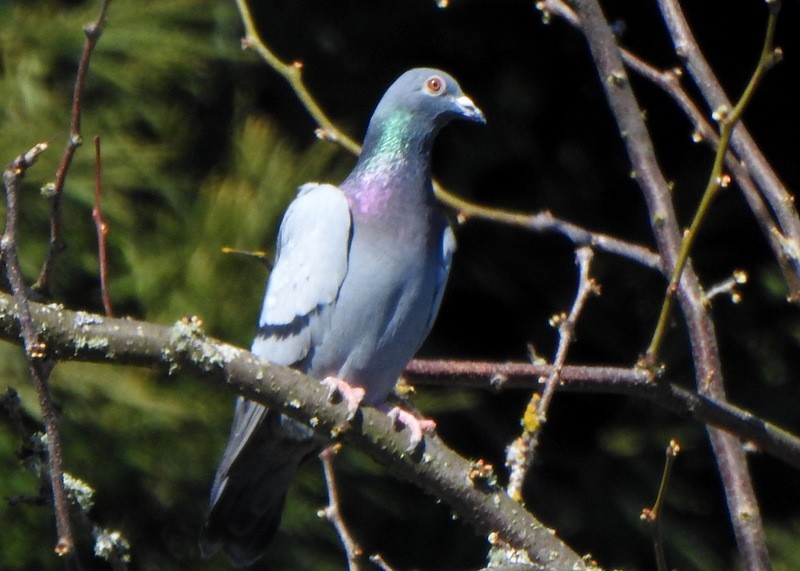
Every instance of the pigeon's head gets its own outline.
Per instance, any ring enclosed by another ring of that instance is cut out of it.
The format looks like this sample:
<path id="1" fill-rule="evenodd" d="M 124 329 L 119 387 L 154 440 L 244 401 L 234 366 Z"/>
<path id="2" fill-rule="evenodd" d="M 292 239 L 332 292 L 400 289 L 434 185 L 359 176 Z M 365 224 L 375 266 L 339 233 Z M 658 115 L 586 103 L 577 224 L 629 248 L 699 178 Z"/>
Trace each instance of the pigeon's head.
<path id="1" fill-rule="evenodd" d="M 391 85 L 382 98 L 375 112 L 376 117 L 386 117 L 399 111 L 408 113 L 420 124 L 429 124 L 434 132 L 453 119 L 463 119 L 483 124 L 485 123 L 484 115 L 471 99 L 463 93 L 457 81 L 450 75 L 440 70 L 429 68 L 415 68 L 404 73 Z"/>

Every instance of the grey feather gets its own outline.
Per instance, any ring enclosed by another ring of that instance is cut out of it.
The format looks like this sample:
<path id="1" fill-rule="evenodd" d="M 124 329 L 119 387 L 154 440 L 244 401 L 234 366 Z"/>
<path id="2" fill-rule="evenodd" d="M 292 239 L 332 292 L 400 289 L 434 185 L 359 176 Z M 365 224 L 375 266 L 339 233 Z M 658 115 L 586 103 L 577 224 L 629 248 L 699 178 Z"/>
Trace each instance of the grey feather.
<path id="1" fill-rule="evenodd" d="M 253 353 L 281 365 L 293 365 L 308 357 L 312 347 L 312 331 L 319 329 L 315 323 L 337 298 L 348 267 L 349 244 L 351 236 L 351 215 L 347 200 L 341 190 L 333 185 L 310 183 L 302 186 L 285 214 L 279 233 L 277 259 L 269 280 L 259 321 L 259 330 L 251 348 Z"/>

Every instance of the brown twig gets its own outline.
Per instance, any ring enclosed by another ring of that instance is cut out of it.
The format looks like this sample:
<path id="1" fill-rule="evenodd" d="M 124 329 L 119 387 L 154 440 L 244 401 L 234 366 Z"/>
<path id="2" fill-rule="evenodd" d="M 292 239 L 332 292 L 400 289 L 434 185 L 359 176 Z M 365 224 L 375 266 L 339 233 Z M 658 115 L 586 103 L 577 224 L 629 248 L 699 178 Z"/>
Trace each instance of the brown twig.
<path id="1" fill-rule="evenodd" d="M 459 212 L 461 220 L 479 219 L 503 224 L 538 233 L 556 233 L 570 240 L 575 247 L 589 247 L 626 258 L 648 268 L 658 271 L 663 271 L 659 256 L 645 247 L 600 233 L 591 231 L 557 217 L 548 211 L 531 214 L 514 212 L 477 205 L 450 194 L 446 199 L 439 197 L 446 204 Z"/>
<path id="2" fill-rule="evenodd" d="M 719 108 L 714 111 L 714 116 L 720 126 L 719 141 L 716 150 L 714 163 L 705 189 L 690 226 L 682 237 L 681 247 L 668 284 L 657 325 L 644 359 L 646 363 L 651 365 L 657 362 L 661 344 L 664 339 L 679 281 L 699 232 L 701 226 L 708 215 L 714 199 L 721 190 L 729 185 L 730 177 L 722 171 L 733 131 L 740 122 L 743 114 L 768 68 L 772 66 L 774 59 L 773 41 L 777 20 L 779 2 L 771 2 L 767 28 L 760 57 L 753 75 L 734 108 Z"/>
<path id="3" fill-rule="evenodd" d="M 534 389 L 541 388 L 541 379 L 550 376 L 554 370 L 551 364 L 534 364 L 527 362 L 499 362 L 425 359 L 415 359 L 409 363 L 403 375 L 412 385 L 439 386 L 453 386 L 475 388 L 496 391 L 515 389 Z M 574 383 L 598 383 L 602 385 L 640 385 L 657 386 L 650 371 L 634 367 L 598 366 L 564 365 L 560 373 L 562 384 L 567 387 Z"/>
<path id="4" fill-rule="evenodd" d="M 780 235 L 776 237 L 783 243 L 785 255 L 790 259 L 795 274 L 800 275 L 800 221 L 793 196 L 781 181 L 743 124 L 738 124 L 732 133 L 731 146 L 741 160 L 742 168 L 746 169 L 769 204 L 781 228 Z M 731 109 L 732 105 L 710 66 L 704 57 L 683 13 L 675 0 L 659 0 L 658 4 L 678 55 L 685 61 L 686 67 L 710 109 Z M 796 289 L 790 289 L 789 301 L 800 303 Z M 775 10 L 780 3 L 771 0 L 767 2 L 770 10 Z M 779 57 L 780 53 L 777 49 L 774 56 Z"/>
<path id="5" fill-rule="evenodd" d="M 63 484 L 63 463 L 58 425 L 58 414 L 48 389 L 48 379 L 54 363 L 46 359 L 47 346 L 38 339 L 31 315 L 26 286 L 19 263 L 16 244 L 19 213 L 19 192 L 26 171 L 46 148 L 47 144 L 38 144 L 25 154 L 18 157 L 4 172 L 3 176 L 7 202 L 6 213 L 6 227 L 0 242 L 0 255 L 4 262 L 6 274 L 12 290 L 14 302 L 18 312 L 19 327 L 31 378 L 37 394 L 44 421 L 48 447 L 49 471 L 56 521 L 58 539 L 55 549 L 56 553 L 62 556 L 70 554 L 74 547 L 69 517 L 69 508 Z"/>
<path id="6" fill-rule="evenodd" d="M 519 227 L 538 232 L 556 232 L 571 240 L 576 247 L 590 245 L 597 249 L 628 258 L 650 268 L 661 270 L 660 258 L 645 247 L 599 233 L 592 232 L 557 218 L 548 212 L 533 214 L 515 212 L 479 205 L 452 194 L 434 180 L 434 191 L 441 202 L 456 211 L 463 220 L 480 219 Z M 339 128 L 323 111 L 305 85 L 302 75 L 302 66 L 300 62 L 285 63 L 272 52 L 260 36 L 250 13 L 246 0 L 236 0 L 245 29 L 245 37 L 242 42 L 243 48 L 255 50 L 269 66 L 287 81 L 298 99 L 318 125 L 316 132 L 318 137 L 335 142 L 353 154 L 358 155 L 362 147 Z"/>
<path id="7" fill-rule="evenodd" d="M 743 270 L 735 270 L 731 276 L 709 287 L 706 291 L 705 295 L 707 303 L 710 303 L 713 298 L 726 293 L 729 296 L 732 303 L 739 303 L 741 300 L 741 295 L 738 289 L 741 285 L 746 284 L 749 278 L 748 274 Z"/>
<path id="8" fill-rule="evenodd" d="M 383 571 L 394 571 L 392 567 L 386 562 L 380 554 L 374 554 L 369 557 L 370 561 Z"/>
<path id="9" fill-rule="evenodd" d="M 674 268 L 678 258 L 681 236 L 668 185 L 658 165 L 652 143 L 642 118 L 642 113 L 633 94 L 616 40 L 596 0 L 569 0 L 568 3 L 578 16 L 583 34 L 587 41 L 604 90 L 624 141 L 635 174 L 648 207 L 651 224 L 665 268 Z M 738 545 L 745 568 L 764 569 L 768 567 L 768 557 L 760 513 L 748 470 L 746 456 L 739 441 L 728 433 L 709 427 L 708 432 L 719 468 Z M 711 396 L 719 403 L 726 400 L 721 363 L 714 325 L 705 305 L 705 296 L 690 263 L 685 269 L 678 285 L 678 298 L 685 318 L 693 354 L 696 382 L 701 393 Z"/>
<path id="10" fill-rule="evenodd" d="M 329 499 L 328 505 L 323 509 L 318 514 L 332 524 L 338 535 L 346 553 L 349 571 L 360 571 L 359 559 L 363 556 L 363 551 L 349 531 L 341 513 L 339 495 L 335 477 L 333 458 L 338 450 L 338 445 L 327 446 L 319 455 L 322 465 Z"/>
<path id="11" fill-rule="evenodd" d="M 772 213 L 766 204 L 744 163 L 730 150 L 725 155 L 725 166 L 743 195 L 772 250 L 788 284 L 791 298 L 800 299 L 800 259 L 791 255 L 787 250 L 781 231 Z M 629 52 L 622 50 L 623 57 L 626 65 L 636 73 L 660 88 L 673 99 L 694 127 L 692 138 L 695 142 L 702 142 L 712 149 L 719 148 L 719 136 L 680 84 L 683 73 L 681 69 L 659 70 L 648 64 Z"/>
<path id="12" fill-rule="evenodd" d="M 94 204 L 92 212 L 92 217 L 95 224 L 98 242 L 98 252 L 101 292 L 101 297 L 105 313 L 108 317 L 113 315 L 108 289 L 107 241 L 108 227 L 102 216 L 101 201 L 101 158 L 100 137 L 96 135 L 94 138 L 96 171 L 95 172 L 95 185 Z"/>
<path id="13" fill-rule="evenodd" d="M 586 302 L 590 296 L 599 294 L 599 286 L 589 274 L 591 264 L 593 256 L 593 252 L 590 248 L 584 247 L 576 250 L 576 260 L 579 270 L 579 279 L 578 290 L 572 307 L 568 315 L 555 316 L 551 322 L 558 326 L 559 340 L 556 355 L 553 361 L 553 370 L 546 380 L 538 414 L 540 422 L 544 422 L 555 390 L 561 379 L 561 373 L 566 361 L 567 354 L 573 340 L 575 327 L 580 314 Z"/>
<path id="14" fill-rule="evenodd" d="M 680 451 L 680 444 L 674 439 L 670 441 L 666 451 L 666 455 L 664 468 L 656 499 L 651 508 L 644 508 L 640 517 L 644 521 L 648 524 L 653 541 L 658 571 L 668 571 L 662 536 L 661 525 L 662 520 L 661 515 L 661 510 L 666 495 L 666 491 L 674 461 L 677 455 Z"/>
<path id="15" fill-rule="evenodd" d="M 732 151 L 725 154 L 725 165 L 742 193 L 772 250 L 774 255 L 780 266 L 789 287 L 790 299 L 800 299 L 800 252 L 785 238 L 772 213 L 759 192 L 747 167 Z M 626 67 L 659 88 L 672 98 L 693 126 L 692 139 L 696 142 L 702 142 L 715 151 L 719 145 L 719 136 L 689 95 L 681 85 L 683 70 L 679 68 L 664 70 L 658 69 L 624 48 L 619 49 Z M 537 8 L 549 16 L 553 14 L 557 15 L 572 25 L 579 28 L 580 23 L 576 14 L 560 0 L 542 0 L 537 3 Z M 734 140 L 739 130 L 734 131 Z"/>
<path id="16" fill-rule="evenodd" d="M 78 68 L 73 94 L 70 128 L 67 144 L 58 168 L 50 197 L 51 204 L 50 225 L 50 243 L 47 255 L 33 289 L 46 292 L 49 288 L 49 284 L 55 262 L 57 258 L 66 247 L 63 238 L 63 224 L 61 208 L 61 202 L 65 181 L 77 148 L 82 144 L 81 126 L 82 95 L 92 53 L 102 33 L 107 20 L 107 13 L 110 0 L 103 0 L 97 20 L 84 27 L 85 41 Z"/>
<path id="17" fill-rule="evenodd" d="M 772 455 L 800 470 L 800 438 L 787 431 L 773 425 L 747 411 L 704 395 L 695 393 L 663 380 L 656 382 L 649 371 L 639 368 L 567 365 L 562 368 L 559 390 L 570 392 L 616 394 L 644 399 L 682 416 L 688 416 L 701 423 L 725 430 L 753 448 Z M 405 372 L 406 379 L 415 386 L 466 387 L 495 391 L 504 390 L 541 388 L 540 379 L 553 373 L 553 365 L 518 362 L 505 363 L 444 360 L 418 360 L 411 361 Z"/>
<path id="18" fill-rule="evenodd" d="M 561 383 L 561 374 L 566 362 L 567 354 L 572 342 L 577 321 L 584 306 L 590 295 L 599 293 L 599 287 L 589 274 L 593 251 L 588 246 L 577 249 L 575 254 L 579 272 L 578 287 L 574 302 L 568 314 L 560 314 L 551 318 L 551 324 L 558 327 L 559 340 L 551 372 L 547 375 L 541 397 L 536 392 L 529 402 L 521 422 L 523 429 L 520 435 L 508 448 L 506 462 L 509 471 L 508 494 L 518 501 L 522 502 L 522 489 L 535 454 L 541 431 L 547 419 L 547 415 L 556 387 Z"/>

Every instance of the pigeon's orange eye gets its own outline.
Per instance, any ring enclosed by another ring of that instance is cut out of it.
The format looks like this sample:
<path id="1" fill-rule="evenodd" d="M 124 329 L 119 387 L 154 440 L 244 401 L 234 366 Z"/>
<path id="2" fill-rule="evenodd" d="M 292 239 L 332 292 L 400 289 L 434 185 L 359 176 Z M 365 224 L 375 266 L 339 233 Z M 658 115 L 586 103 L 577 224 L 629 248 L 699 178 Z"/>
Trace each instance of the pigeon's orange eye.
<path id="1" fill-rule="evenodd" d="M 425 85 L 425 89 L 429 94 L 437 96 L 442 94 L 445 90 L 445 81 L 441 77 L 437 75 L 433 75 L 426 80 Z"/>

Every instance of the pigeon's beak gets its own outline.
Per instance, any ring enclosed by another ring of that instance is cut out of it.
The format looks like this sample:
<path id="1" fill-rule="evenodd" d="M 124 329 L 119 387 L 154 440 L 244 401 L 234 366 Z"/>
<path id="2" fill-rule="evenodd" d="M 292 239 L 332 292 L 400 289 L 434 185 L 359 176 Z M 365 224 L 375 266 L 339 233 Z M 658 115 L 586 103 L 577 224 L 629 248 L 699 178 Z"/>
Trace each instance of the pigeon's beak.
<path id="1" fill-rule="evenodd" d="M 486 120 L 482 112 L 474 103 L 470 98 L 464 95 L 461 95 L 455 99 L 455 103 L 459 110 L 461 117 L 481 124 L 485 124 Z"/>

